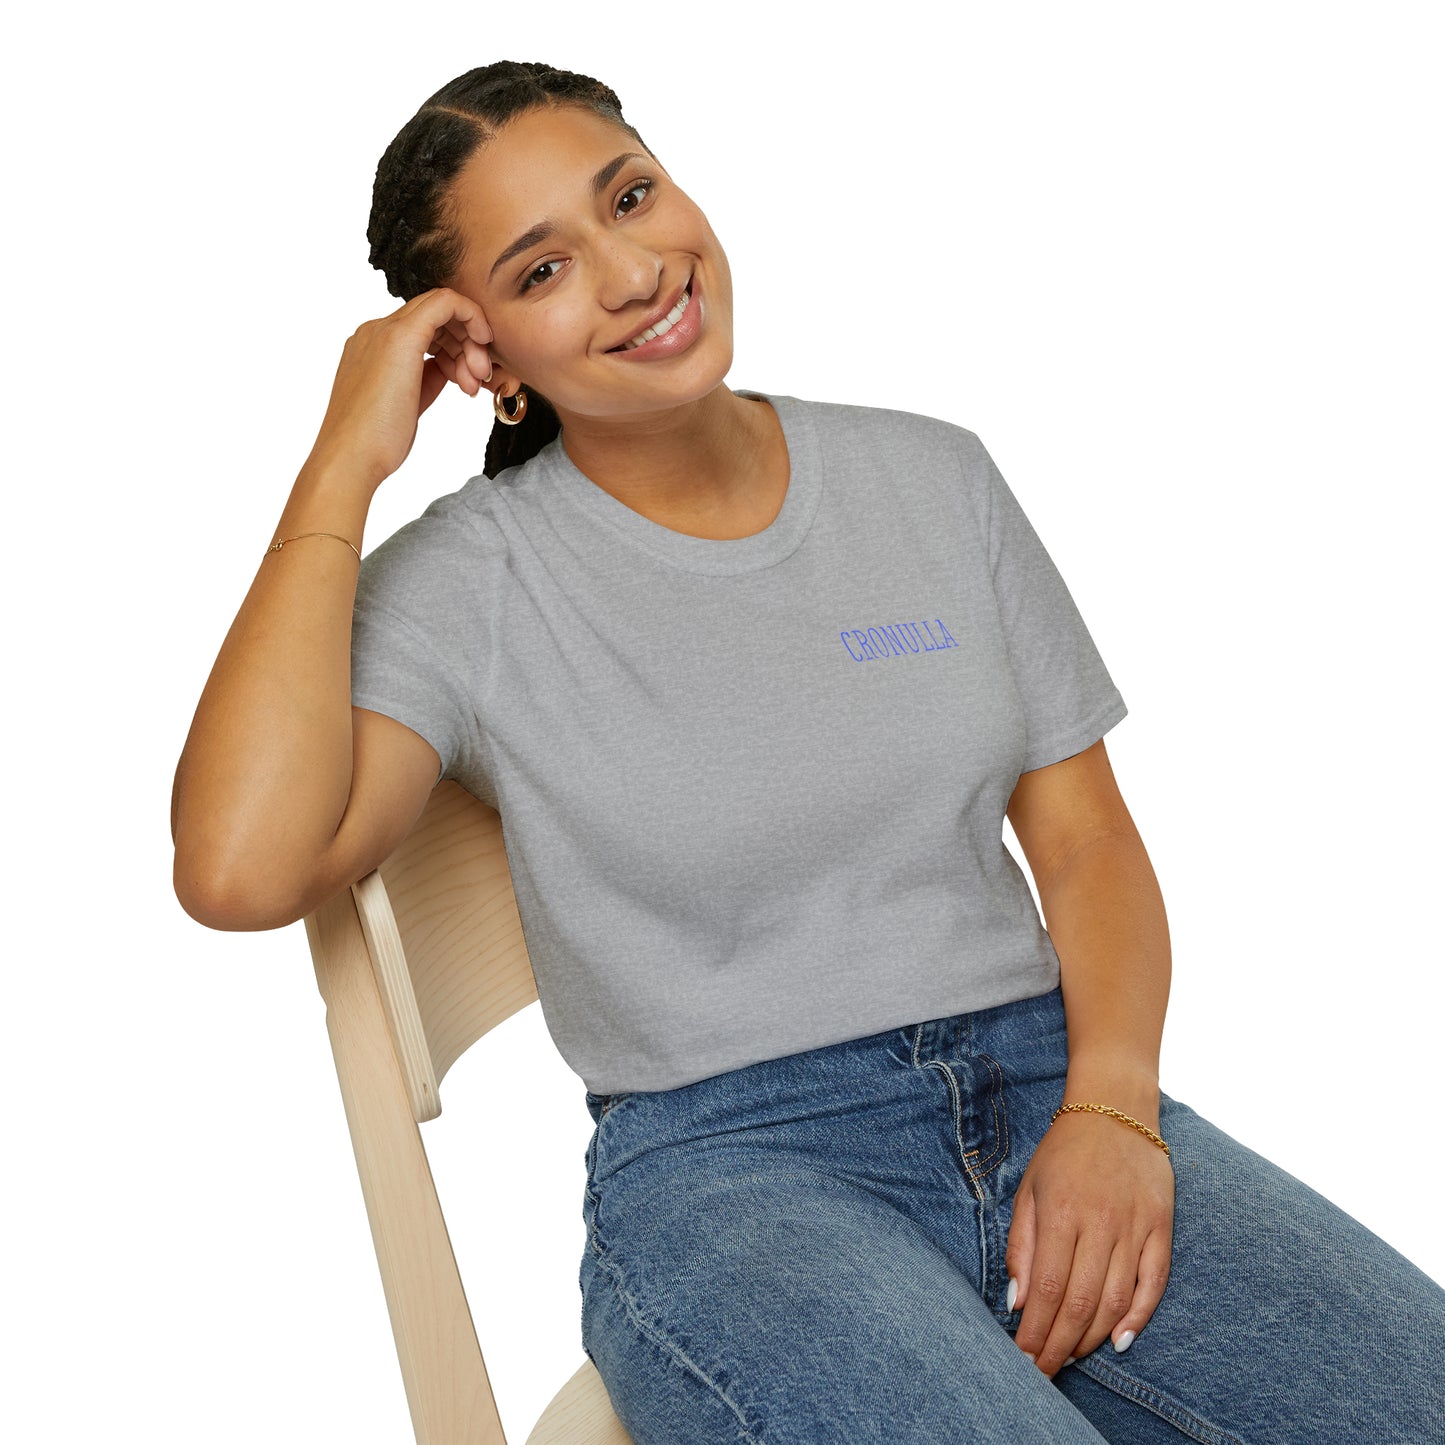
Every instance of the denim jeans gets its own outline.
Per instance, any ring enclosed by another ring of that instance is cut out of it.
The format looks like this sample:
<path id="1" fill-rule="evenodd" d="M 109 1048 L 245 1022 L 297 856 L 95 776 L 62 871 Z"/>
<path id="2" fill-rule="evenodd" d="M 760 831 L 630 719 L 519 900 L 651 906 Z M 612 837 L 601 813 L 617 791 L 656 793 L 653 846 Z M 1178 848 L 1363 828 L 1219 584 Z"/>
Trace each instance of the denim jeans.
<path id="1" fill-rule="evenodd" d="M 1047 1379 L 1012 1342 L 1004 1255 L 1016 1187 L 1063 1091 L 1068 1052 L 1059 990 L 1005 1006 L 926 1022 L 740 1069 L 673 1090 L 586 1097 L 596 1126 L 588 1149 L 581 1273 L 583 1341 L 636 1445 L 712 1445 L 717 1442 L 937 1445 L 948 1442 L 1264 1445 L 1437 1445 L 1445 1440 L 1445 1291 L 1347 1215 L 1177 1102 L 1162 1100 L 1161 1131 L 1172 1147 L 1176 1204 L 1172 1274 L 1164 1299 L 1127 1354 L 1108 1343 Z"/>

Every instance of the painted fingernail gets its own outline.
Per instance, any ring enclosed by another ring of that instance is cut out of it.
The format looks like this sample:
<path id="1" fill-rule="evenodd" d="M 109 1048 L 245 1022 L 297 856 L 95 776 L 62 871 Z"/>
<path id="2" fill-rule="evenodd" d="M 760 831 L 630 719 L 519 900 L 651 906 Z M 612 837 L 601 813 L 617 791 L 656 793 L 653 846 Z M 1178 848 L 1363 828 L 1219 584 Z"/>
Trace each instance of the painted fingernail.
<path id="1" fill-rule="evenodd" d="M 1006 1310 L 1011 1313 L 1014 1309 L 1018 1294 L 1018 1283 L 1016 1279 L 1011 1277 L 1008 1284 L 1006 1299 Z"/>
<path id="2" fill-rule="evenodd" d="M 1128 1350 L 1137 1337 L 1135 1332 L 1131 1330 L 1125 1330 L 1113 1343 L 1113 1347 L 1116 1353 L 1122 1354 Z"/>

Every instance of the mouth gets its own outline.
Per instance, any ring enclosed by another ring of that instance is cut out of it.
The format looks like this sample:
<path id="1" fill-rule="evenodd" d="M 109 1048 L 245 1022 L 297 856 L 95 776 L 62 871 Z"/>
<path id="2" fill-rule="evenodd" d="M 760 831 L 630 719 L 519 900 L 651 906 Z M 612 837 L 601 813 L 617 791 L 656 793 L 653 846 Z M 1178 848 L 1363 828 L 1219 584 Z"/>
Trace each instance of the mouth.
<path id="1" fill-rule="evenodd" d="M 634 351 L 664 336 L 682 320 L 692 302 L 693 283 L 690 279 L 675 303 L 663 314 L 634 336 L 621 344 L 609 349 L 608 354 L 620 354 Z"/>

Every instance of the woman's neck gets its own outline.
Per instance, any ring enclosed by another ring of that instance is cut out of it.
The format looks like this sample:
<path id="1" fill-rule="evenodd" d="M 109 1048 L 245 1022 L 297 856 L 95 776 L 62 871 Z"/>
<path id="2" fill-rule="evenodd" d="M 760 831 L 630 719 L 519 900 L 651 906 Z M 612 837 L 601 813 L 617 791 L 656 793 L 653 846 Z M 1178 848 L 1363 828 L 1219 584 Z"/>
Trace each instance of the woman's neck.
<path id="1" fill-rule="evenodd" d="M 670 411 L 627 420 L 563 417 L 563 444 L 570 459 L 590 480 L 630 509 L 663 526 L 691 535 L 725 539 L 751 535 L 767 528 L 781 507 L 789 476 L 788 456 L 780 422 L 770 405 L 737 396 L 721 384 L 700 400 Z"/>

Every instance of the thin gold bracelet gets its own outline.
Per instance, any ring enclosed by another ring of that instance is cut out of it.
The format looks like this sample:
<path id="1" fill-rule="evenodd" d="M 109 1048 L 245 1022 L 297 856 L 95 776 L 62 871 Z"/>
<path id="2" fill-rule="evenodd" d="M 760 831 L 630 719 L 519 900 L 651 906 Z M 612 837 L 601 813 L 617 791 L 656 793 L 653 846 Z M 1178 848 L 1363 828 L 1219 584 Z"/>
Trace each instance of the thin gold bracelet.
<path id="1" fill-rule="evenodd" d="M 1088 1112 L 1097 1113 L 1120 1121 L 1143 1135 L 1164 1152 L 1167 1158 L 1170 1154 L 1170 1148 L 1163 1138 L 1139 1121 L 1119 1111 L 1103 1105 L 1088 1103 L 1065 1104 L 1055 1111 L 1051 1120 L 1051 1124 L 1064 1114 L 1079 1112 Z"/>
<path id="2" fill-rule="evenodd" d="M 267 556 L 272 552 L 279 552 L 287 543 L 314 537 L 328 537 L 342 542 L 350 548 L 360 561 L 361 555 L 355 545 L 340 535 L 327 532 L 314 532 L 316 533 L 300 534 L 296 537 L 276 540 L 267 550 Z"/>

